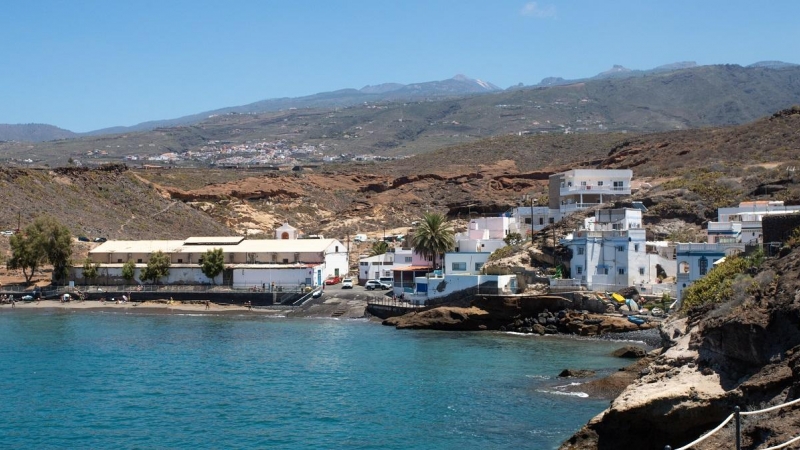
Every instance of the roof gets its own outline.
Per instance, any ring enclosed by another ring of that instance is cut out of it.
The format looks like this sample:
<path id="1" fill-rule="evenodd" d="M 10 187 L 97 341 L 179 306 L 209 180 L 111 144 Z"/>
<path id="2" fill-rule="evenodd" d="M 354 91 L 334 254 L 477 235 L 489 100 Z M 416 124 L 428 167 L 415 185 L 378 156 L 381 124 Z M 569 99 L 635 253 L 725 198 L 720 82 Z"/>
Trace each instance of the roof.
<path id="1" fill-rule="evenodd" d="M 165 253 L 201 253 L 218 248 L 222 248 L 224 253 L 240 253 L 244 252 L 255 253 L 305 253 L 324 252 L 330 247 L 336 245 L 340 246 L 339 252 L 347 251 L 345 245 L 335 239 L 291 239 L 287 240 L 269 239 L 254 239 L 250 240 L 241 238 L 238 243 L 221 244 L 218 240 L 226 241 L 229 237 L 213 238 L 189 238 L 196 243 L 188 244 L 189 239 L 182 241 L 171 240 L 127 241 L 107 241 L 89 252 L 93 254 L 102 253 L 152 253 L 160 250 Z M 218 243 L 200 243 L 204 241 Z"/>
<path id="2" fill-rule="evenodd" d="M 187 245 L 235 245 L 241 242 L 245 238 L 242 236 L 219 236 L 215 237 L 189 237 L 183 242 Z"/>
<path id="3" fill-rule="evenodd" d="M 393 271 L 419 271 L 428 270 L 432 270 L 434 269 L 430 266 L 404 266 L 402 267 L 394 268 Z"/>

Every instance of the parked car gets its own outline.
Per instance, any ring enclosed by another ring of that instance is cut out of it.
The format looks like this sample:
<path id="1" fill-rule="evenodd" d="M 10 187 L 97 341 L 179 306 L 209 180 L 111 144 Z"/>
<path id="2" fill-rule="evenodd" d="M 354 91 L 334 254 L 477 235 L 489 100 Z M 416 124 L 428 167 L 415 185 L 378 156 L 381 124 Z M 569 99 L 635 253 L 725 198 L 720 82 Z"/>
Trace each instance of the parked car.
<path id="1" fill-rule="evenodd" d="M 94 239 L 94 242 L 100 242 L 98 243 L 106 242 L 107 240 L 107 238 L 103 237 L 98 237 Z"/>
<path id="2" fill-rule="evenodd" d="M 341 282 L 341 278 L 338 276 L 334 276 L 326 279 L 325 282 L 326 285 L 333 285 L 337 284 Z"/>
<path id="3" fill-rule="evenodd" d="M 14 235 L 14 231 L 10 230 L 8 230 L 0 232 L 0 235 L 6 236 L 10 236 Z"/>
<path id="4" fill-rule="evenodd" d="M 88 237 L 84 236 L 79 236 L 78 239 L 78 241 L 85 242 L 90 242 L 90 239 Z"/>
<path id="5" fill-rule="evenodd" d="M 365 287 L 367 290 L 371 290 L 378 289 L 385 290 L 390 289 L 391 286 L 389 284 L 382 282 L 378 280 L 369 280 L 365 283 Z"/>
<path id="6" fill-rule="evenodd" d="M 345 278 L 342 280 L 342 284 L 341 288 L 344 289 L 352 289 L 354 284 L 354 283 L 352 278 Z"/>

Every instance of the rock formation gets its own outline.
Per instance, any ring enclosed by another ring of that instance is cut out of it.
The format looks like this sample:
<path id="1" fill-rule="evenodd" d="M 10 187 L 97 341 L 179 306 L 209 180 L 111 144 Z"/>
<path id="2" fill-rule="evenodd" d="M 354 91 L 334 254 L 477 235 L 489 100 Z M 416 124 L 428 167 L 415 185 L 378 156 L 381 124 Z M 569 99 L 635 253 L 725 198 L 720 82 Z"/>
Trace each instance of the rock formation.
<path id="1" fill-rule="evenodd" d="M 641 368 L 638 378 L 613 401 L 609 408 L 594 418 L 563 445 L 560 449 L 663 449 L 666 444 L 676 448 L 692 441 L 722 422 L 738 406 L 745 412 L 791 401 L 800 395 L 800 258 L 800 247 L 782 257 L 767 260 L 743 292 L 737 292 L 727 302 L 703 307 L 662 324 L 660 329 L 664 344 L 647 367 Z M 789 407 L 762 415 L 745 417 L 742 427 L 742 449 L 764 448 L 782 443 L 800 434 L 800 409 Z M 700 449 L 732 448 L 732 425 L 693 448 Z"/>

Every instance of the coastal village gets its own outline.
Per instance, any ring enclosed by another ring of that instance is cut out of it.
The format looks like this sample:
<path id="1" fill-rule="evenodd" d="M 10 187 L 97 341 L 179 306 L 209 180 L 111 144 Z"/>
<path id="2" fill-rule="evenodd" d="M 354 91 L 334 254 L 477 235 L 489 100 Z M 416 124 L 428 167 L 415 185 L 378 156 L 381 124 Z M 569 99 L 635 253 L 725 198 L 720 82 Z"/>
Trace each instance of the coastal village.
<path id="1" fill-rule="evenodd" d="M 108 292 L 137 291 L 137 299 L 159 298 L 159 290 L 170 289 L 171 297 L 191 299 L 205 296 L 261 306 L 299 304 L 320 297 L 324 287 L 350 277 L 361 286 L 378 279 L 387 289 L 384 300 L 373 301 L 367 311 L 383 318 L 443 305 L 468 305 L 473 298 L 519 299 L 564 299 L 556 307 L 626 317 L 636 328 L 659 322 L 665 314 L 680 309 L 684 291 L 729 256 L 770 249 L 761 226 L 765 218 L 800 213 L 800 206 L 786 206 L 780 201 L 751 201 L 718 210 L 718 220 L 709 222 L 705 242 L 680 242 L 651 239 L 641 216 L 647 209 L 641 201 L 632 201 L 634 175 L 631 169 L 574 169 L 549 176 L 547 205 L 539 205 L 532 195 L 527 200 L 528 206 L 519 206 L 497 216 L 470 217 L 464 230 L 454 234 L 451 247 L 435 258 L 413 247 L 414 225 L 398 235 L 368 237 L 361 233 L 339 239 L 305 235 L 287 222 L 275 229 L 271 239 L 249 239 L 244 236 L 190 237 L 180 240 L 105 240 L 89 250 L 86 262 L 72 266 L 69 276 L 70 285 L 53 292 L 51 296 L 65 293 L 92 298 L 106 297 Z M 139 279 L 155 253 L 162 253 L 169 258 L 169 273 L 151 287 Z M 219 248 L 224 256 L 224 270 L 210 279 L 199 266 L 204 253 Z M 384 250 L 373 255 L 358 253 L 378 242 L 386 242 Z M 134 264 L 133 277 L 124 278 L 125 265 Z M 578 332 L 596 334 L 602 332 L 602 327 Z M 556 332 L 555 328 L 536 328 L 539 333 Z M 96 266 L 96 272 L 87 274 L 86 263 Z M 542 300 L 540 310 L 555 305 Z M 572 230 L 563 226 L 569 221 L 575 225 Z M 16 288 L 5 285 L 7 293 Z"/>

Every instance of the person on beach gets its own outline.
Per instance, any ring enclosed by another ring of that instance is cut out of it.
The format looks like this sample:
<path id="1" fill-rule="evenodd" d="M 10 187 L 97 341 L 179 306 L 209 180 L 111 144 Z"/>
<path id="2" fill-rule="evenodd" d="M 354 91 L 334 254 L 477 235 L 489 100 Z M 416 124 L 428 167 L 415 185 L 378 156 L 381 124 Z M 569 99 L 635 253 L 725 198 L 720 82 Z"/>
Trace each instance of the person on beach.
<path id="1" fill-rule="evenodd" d="M 13 297 L 13 295 L 11 299 L 12 300 L 10 300 L 12 308 L 12 309 L 16 307 L 15 306 L 16 301 Z"/>
<path id="2" fill-rule="evenodd" d="M 208 310 L 210 309 L 210 302 L 211 301 L 207 300 L 205 302 L 205 309 Z"/>

